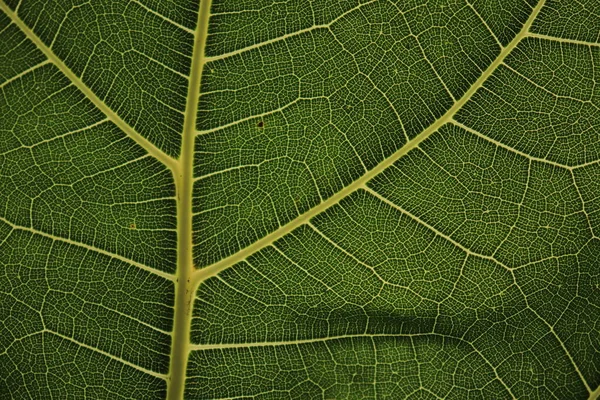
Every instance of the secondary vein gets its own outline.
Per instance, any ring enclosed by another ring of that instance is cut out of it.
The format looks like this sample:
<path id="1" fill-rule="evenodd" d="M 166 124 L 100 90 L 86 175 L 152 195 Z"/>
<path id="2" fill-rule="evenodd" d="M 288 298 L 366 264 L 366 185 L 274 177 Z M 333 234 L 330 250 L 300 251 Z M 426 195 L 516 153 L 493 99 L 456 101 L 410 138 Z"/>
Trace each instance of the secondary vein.
<path id="1" fill-rule="evenodd" d="M 482 74 L 464 95 L 441 117 L 389 157 L 346 187 L 318 205 L 307 211 L 268 235 L 236 253 L 200 270 L 195 271 L 192 276 L 193 288 L 197 287 L 200 283 L 243 260 L 252 254 L 270 245 L 275 241 L 300 226 L 306 223 L 313 217 L 334 205 L 355 191 L 365 186 L 367 182 L 382 172 L 425 140 L 442 126 L 451 121 L 456 113 L 474 94 L 487 80 L 523 38 L 527 36 L 531 26 L 546 0 L 541 0 L 534 9 L 520 31 L 507 46 L 501 49 L 500 53 L 492 63 Z"/>
<path id="2" fill-rule="evenodd" d="M 158 160 L 171 169 L 175 167 L 176 161 L 140 134 L 111 109 L 57 56 L 18 16 L 16 12 L 14 12 L 6 5 L 4 1 L 0 1 L 0 10 L 5 13 L 20 30 L 25 34 L 28 39 L 32 41 L 41 52 L 102 112 L 128 136 Z"/>

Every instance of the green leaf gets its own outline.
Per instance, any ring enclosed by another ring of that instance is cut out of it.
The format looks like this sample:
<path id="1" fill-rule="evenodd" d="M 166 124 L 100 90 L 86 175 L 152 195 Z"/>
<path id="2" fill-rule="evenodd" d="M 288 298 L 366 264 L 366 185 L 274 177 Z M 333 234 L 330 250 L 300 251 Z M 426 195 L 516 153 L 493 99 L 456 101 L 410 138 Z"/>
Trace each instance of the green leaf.
<path id="1" fill-rule="evenodd" d="M 63 399 L 95 398 L 426 399 L 596 399 L 600 385 L 600 2 L 596 0 L 158 0 L 0 0 L 0 388 L 0 398 Z"/>

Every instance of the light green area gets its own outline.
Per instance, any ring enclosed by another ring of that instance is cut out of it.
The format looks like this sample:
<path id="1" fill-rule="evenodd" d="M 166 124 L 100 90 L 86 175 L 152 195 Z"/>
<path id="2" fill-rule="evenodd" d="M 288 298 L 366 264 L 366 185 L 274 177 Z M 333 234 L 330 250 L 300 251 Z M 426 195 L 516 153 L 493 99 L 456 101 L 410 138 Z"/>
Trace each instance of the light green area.
<path id="1" fill-rule="evenodd" d="M 514 0 L 254 0 L 130 0 L 0 0 L 0 398 L 14 399 L 182 399 L 315 399 L 592 399 L 600 386 L 600 62 L 598 1 Z"/>

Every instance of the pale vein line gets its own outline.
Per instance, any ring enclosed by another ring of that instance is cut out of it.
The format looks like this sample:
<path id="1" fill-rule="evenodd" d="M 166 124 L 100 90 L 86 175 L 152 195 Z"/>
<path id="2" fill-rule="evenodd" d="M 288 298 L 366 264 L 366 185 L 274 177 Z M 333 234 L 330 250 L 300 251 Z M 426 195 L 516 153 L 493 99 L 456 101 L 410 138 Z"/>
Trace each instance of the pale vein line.
<path id="1" fill-rule="evenodd" d="M 359 160 L 363 169 L 363 173 L 368 171 L 368 169 L 360 155 L 355 145 L 351 141 L 348 137 L 347 133 L 338 128 L 331 120 L 327 126 L 331 126 L 335 130 L 344 138 L 347 144 L 351 147 L 354 154 L 357 160 Z M 308 166 L 305 161 L 303 162 L 310 174 L 316 186 L 318 186 L 312 170 Z M 317 190 L 322 201 L 323 197 L 321 194 L 319 189 L 317 187 Z M 384 152 L 380 141 L 380 148 L 382 151 L 382 155 Z"/>
<path id="2" fill-rule="evenodd" d="M 264 164 L 272 162 L 279 158 L 275 158 L 271 159 L 267 159 L 257 164 L 250 164 L 231 167 L 220 170 L 215 171 L 202 175 L 198 177 L 194 178 L 194 182 L 205 180 L 211 177 L 220 175 L 228 173 L 228 172 L 237 171 L 248 169 L 258 169 Z M 198 212 L 193 215 L 203 214 L 202 213 L 209 210 Z"/>
<path id="3" fill-rule="evenodd" d="M 513 399 L 516 399 L 510 388 L 497 373 L 497 368 L 493 366 L 489 360 L 471 343 L 461 338 L 432 332 L 426 333 L 407 333 L 385 334 L 363 334 L 343 335 L 309 339 L 304 339 L 284 341 L 262 342 L 236 343 L 204 344 L 194 344 L 190 345 L 190 351 L 202 351 L 232 349 L 243 349 L 259 347 L 267 347 L 299 345 L 318 343 L 325 343 L 331 341 L 348 339 L 377 338 L 389 338 L 393 339 L 400 338 L 433 337 L 440 337 L 446 339 L 458 341 L 471 347 L 476 354 L 484 360 L 494 373 L 495 377 L 506 389 Z M 411 348 L 415 348 L 414 344 L 411 339 Z"/>
<path id="4" fill-rule="evenodd" d="M 143 57 L 156 64 L 177 75 L 184 78 L 186 80 L 190 79 L 188 78 L 190 77 L 168 66 L 162 62 L 154 58 L 149 55 L 135 49 L 132 49 L 127 51 L 138 54 Z M 183 112 L 179 110 L 178 111 L 178 112 L 183 114 Z"/>
<path id="5" fill-rule="evenodd" d="M 484 25 L 501 49 L 505 48 L 504 47 L 496 35 L 484 19 L 471 3 L 469 0 L 466 0 L 466 3 L 472 10 Z"/>
<path id="6" fill-rule="evenodd" d="M 110 207 L 118 205 L 129 204 L 129 205 L 150 204 L 156 202 L 161 202 L 167 200 L 176 201 L 176 196 L 168 196 L 166 197 L 154 198 L 145 200 L 131 201 L 121 201 L 111 204 Z M 136 230 L 139 231 L 155 231 L 159 232 L 170 231 L 176 231 L 172 228 L 158 228 L 160 229 L 143 228 L 137 227 Z M 93 203 L 96 204 L 101 204 L 99 203 Z"/>
<path id="7" fill-rule="evenodd" d="M 596 104 L 594 104 L 592 100 L 587 100 L 579 99 L 574 97 L 562 95 L 555 93 L 543 86 L 537 83 L 512 67 L 508 63 L 503 66 L 516 75 L 525 80 L 536 87 L 552 96 L 557 99 L 566 99 L 584 104 L 589 104 L 593 107 L 598 111 L 600 110 Z"/>
<path id="8" fill-rule="evenodd" d="M 69 341 L 79 346 L 100 354 L 118 362 L 133 368 L 144 373 L 164 380 L 166 379 L 166 375 L 162 374 L 152 371 L 116 356 L 94 347 L 78 341 L 73 338 L 45 328 L 45 329 L 38 333 L 48 333 Z"/>
<path id="9" fill-rule="evenodd" d="M 600 159 L 596 160 L 595 160 L 580 164 L 576 165 L 577 166 L 572 167 L 573 170 L 589 166 L 594 165 L 600 163 Z"/>
<path id="10" fill-rule="evenodd" d="M 291 33 L 287 34 L 252 45 L 236 50 L 216 56 L 209 57 L 205 57 L 205 61 L 206 63 L 226 58 L 255 49 L 293 37 L 319 29 L 327 29 L 329 28 L 338 21 L 347 15 L 363 7 L 373 3 L 378 0 L 373 0 L 361 4 L 343 13 L 342 14 L 326 24 L 316 25 Z"/>
<path id="11" fill-rule="evenodd" d="M 23 341 L 32 337 L 40 335 L 41 331 L 37 331 L 30 333 L 17 337 L 12 340 L 10 344 L 6 345 L 0 355 L 8 355 L 9 351 L 15 344 Z M 38 314 L 40 312 L 29 305 L 21 301 L 13 296 L 10 296 L 14 298 L 16 303 L 12 303 L 14 304 L 18 303 Z"/>
<path id="12" fill-rule="evenodd" d="M 580 40 L 572 39 L 566 39 L 547 35 L 535 33 L 529 33 L 525 36 L 529 37 L 548 40 L 549 41 L 572 44 L 583 45 L 591 47 L 600 47 L 600 43 L 596 43 L 588 42 Z"/>
<path id="13" fill-rule="evenodd" d="M 514 268 L 509 267 L 493 257 L 478 253 L 475 252 L 464 246 L 449 236 L 443 233 L 436 228 L 430 225 L 415 215 L 409 212 L 369 187 L 366 184 L 362 189 L 366 191 L 384 203 L 399 211 L 430 230 L 438 236 L 444 238 L 467 254 L 494 262 L 508 271 L 512 271 Z"/>
<path id="14" fill-rule="evenodd" d="M 593 225 L 592 227 L 591 219 L 587 211 L 586 207 L 586 203 L 578 186 L 577 183 L 573 170 L 571 170 L 570 173 L 573 184 L 578 194 L 579 199 L 580 197 L 581 203 L 582 211 L 585 216 L 592 238 L 597 238 L 597 237 L 594 232 Z"/>
<path id="15" fill-rule="evenodd" d="M 343 253 L 353 260 L 371 271 L 376 278 L 381 282 L 382 286 L 386 286 L 385 285 L 404 289 L 410 292 L 421 299 L 436 302 L 432 300 L 425 297 L 413 289 L 409 286 L 392 283 L 386 280 L 376 271 L 375 266 L 372 266 L 364 262 L 359 259 L 353 254 L 342 247 L 320 230 L 314 225 L 310 221 L 306 224 L 311 228 L 332 246 Z"/>
<path id="16" fill-rule="evenodd" d="M 56 236 L 33 228 L 16 225 L 2 217 L 0 217 L 0 221 L 5 223 L 15 230 L 25 231 L 51 239 L 54 241 L 60 241 L 78 247 L 87 249 L 87 250 L 102 254 L 121 261 L 147 271 L 153 274 L 172 281 L 175 279 L 174 275 L 156 269 L 116 254 L 114 254 L 105 250 L 69 239 Z"/>
<path id="17" fill-rule="evenodd" d="M 407 19 L 405 13 L 399 8 L 397 4 L 391 1 L 391 5 L 395 7 L 398 12 L 402 17 L 410 33 L 410 36 L 414 38 L 420 50 L 422 56 L 444 88 L 454 103 L 456 100 L 454 94 L 450 91 L 446 84 L 441 77 L 438 72 L 432 61 L 430 61 L 426 54 L 424 49 L 421 44 L 418 36 L 412 32 L 412 28 Z"/>
<path id="18" fill-rule="evenodd" d="M 395 115 L 402 129 L 404 135 L 407 142 L 410 140 L 407 133 L 403 122 L 393 102 L 388 97 L 386 92 L 379 88 L 373 81 L 369 75 L 363 72 L 359 69 L 359 74 L 365 77 L 388 104 Z M 444 81 L 442 80 L 434 66 L 429 60 L 420 44 L 418 37 L 411 33 L 411 36 L 414 37 L 421 51 L 423 58 L 429 65 L 436 76 L 449 95 L 452 101 L 456 101 L 453 95 L 447 87 Z M 346 49 L 346 46 L 338 39 L 331 29 L 330 31 L 333 37 L 343 50 L 352 57 L 357 67 L 360 63 L 356 61 L 356 55 Z M 392 4 L 403 18 L 410 32 L 411 30 L 410 26 L 403 13 L 396 4 L 392 3 Z M 431 115 L 435 116 L 426 101 L 425 102 L 419 94 L 419 97 Z"/>
<path id="19" fill-rule="evenodd" d="M 315 343 L 320 343 L 335 340 L 360 338 L 379 337 L 388 338 L 419 337 L 438 336 L 454 340 L 463 341 L 463 339 L 433 332 L 426 333 L 411 333 L 381 334 L 365 334 L 343 335 L 318 338 L 308 339 L 304 339 L 285 341 L 261 342 L 237 343 L 205 344 L 194 344 L 190 345 L 190 351 L 199 351 L 219 349 L 244 348 L 278 346 L 295 345 L 299 345 Z"/>
<path id="20" fill-rule="evenodd" d="M 45 45 L 39 37 L 2 1 L 0 4 L 0 8 L 20 29 L 55 66 L 100 110 L 117 125 L 120 129 L 149 153 L 167 166 L 172 169 L 176 166 L 176 160 L 169 156 L 140 134 L 120 117 L 111 109 L 72 71 L 65 64 L 49 47 Z"/>
<path id="21" fill-rule="evenodd" d="M 541 0 L 535 8 L 519 33 L 500 53 L 497 57 L 470 88 L 465 93 L 445 114 L 414 138 L 408 142 L 393 154 L 356 180 L 318 205 L 300 215 L 285 225 L 260 239 L 249 246 L 211 265 L 194 272 L 192 278 L 196 287 L 203 280 L 217 274 L 265 247 L 281 237 L 307 222 L 313 217 L 334 205 L 358 189 L 364 187 L 367 182 L 392 165 L 399 159 L 426 139 L 446 123 L 451 121 L 454 115 L 473 95 L 484 83 L 493 72 L 502 64 L 504 60 L 517 45 L 526 34 L 546 0 Z"/>
<path id="22" fill-rule="evenodd" d="M 94 123 L 81 128 L 66 132 L 62 134 L 27 145 L 22 144 L 19 146 L 0 154 L 1 155 L 5 155 L 24 149 L 33 149 L 43 144 L 53 142 L 57 140 L 63 139 L 67 137 L 78 133 L 85 132 L 105 123 L 111 120 L 104 118 Z"/>
<path id="23" fill-rule="evenodd" d="M 131 0 L 134 2 L 133 3 L 137 4 L 150 13 L 155 15 L 178 28 L 183 30 L 194 35 L 196 35 L 194 31 L 176 22 L 157 12 L 146 6 L 137 0 Z"/>
<path id="24" fill-rule="evenodd" d="M 530 189 L 531 170 L 532 164 L 532 160 L 528 160 L 527 164 L 527 175 L 525 185 L 522 196 L 520 201 L 517 205 L 517 215 L 514 219 L 509 229 L 504 238 L 500 241 L 496 247 L 496 250 L 492 253 L 492 257 L 495 257 L 498 251 L 503 247 L 506 242 L 511 236 L 518 222 L 520 222 L 522 209 L 525 208 L 524 204 L 527 194 Z"/>
<path id="25" fill-rule="evenodd" d="M 411 37 L 413 37 L 417 43 L 423 58 L 429 66 L 440 83 L 441 83 L 445 90 L 454 103 L 456 100 L 454 95 L 450 90 L 438 72 L 433 62 L 429 60 L 428 56 L 426 55 L 425 51 L 420 42 L 419 37 L 411 32 Z M 411 30 L 410 25 L 407 24 Z M 428 111 L 433 114 L 431 110 Z M 427 102 L 424 102 L 427 106 Z"/>
<path id="26" fill-rule="evenodd" d="M 126 319 L 147 327 L 158 333 L 171 337 L 172 332 L 166 331 L 141 320 L 138 318 L 120 311 L 116 309 L 111 308 L 104 304 L 88 300 L 81 296 L 77 293 L 73 291 L 67 291 L 51 288 L 50 291 L 68 295 L 71 295 L 75 297 L 83 303 L 95 306 L 104 310 L 109 314 L 114 313 Z"/>
<path id="27" fill-rule="evenodd" d="M 563 169 L 572 170 L 574 167 L 562 164 L 549 160 L 543 158 L 535 157 L 502 143 L 483 134 L 478 131 L 467 126 L 453 119 L 451 123 L 486 141 L 530 160 L 539 162 L 555 166 Z"/>
<path id="28" fill-rule="evenodd" d="M 526 307 L 537 316 L 536 317 L 546 325 L 552 335 L 560 345 L 568 359 L 569 359 L 580 379 L 588 391 L 588 392 L 592 392 L 586 380 L 569 351 L 554 329 L 554 326 L 547 321 L 532 307 L 529 304 L 528 298 L 522 289 L 517 283 L 516 277 L 514 273 L 515 268 L 511 268 L 505 265 L 493 257 L 482 255 L 472 251 L 448 236 L 439 231 L 435 228 L 423 221 L 418 217 L 407 211 L 381 195 L 372 189 L 365 186 L 365 190 L 383 202 L 394 208 L 423 226 L 429 229 L 437 235 L 445 239 L 468 254 L 481 258 L 489 260 L 508 270 L 512 274 L 513 283 L 523 297 Z"/>
<path id="29" fill-rule="evenodd" d="M 123 317 L 129 320 L 134 321 L 139 324 L 147 327 L 155 331 L 170 337 L 172 334 L 172 332 L 166 331 L 150 324 L 132 315 L 123 312 L 117 309 L 111 308 L 101 302 L 94 301 L 90 301 L 73 290 L 66 291 L 57 289 L 51 287 L 47 281 L 48 286 L 50 287 L 50 291 L 58 292 L 59 293 L 74 296 L 85 304 L 90 304 L 107 311 L 110 313 L 114 313 Z M 50 261 L 50 257 L 48 257 L 46 261 L 45 269 L 47 269 Z M 79 265 L 80 268 L 84 260 L 82 258 Z M 53 251 L 53 247 L 51 247 L 49 252 Z"/>
<path id="30" fill-rule="evenodd" d="M 398 122 L 402 130 L 404 137 L 408 143 L 409 139 L 410 140 L 404 126 L 404 124 L 394 104 L 383 90 L 380 89 L 372 80 L 370 76 L 360 71 L 359 74 L 365 77 L 371 84 L 376 91 L 381 95 L 395 115 Z M 343 47 L 346 52 L 347 50 Z M 347 53 L 351 54 L 350 52 Z M 362 161 L 363 160 L 359 158 Z M 363 166 L 364 168 L 364 163 Z"/>
<path id="31" fill-rule="evenodd" d="M 527 308 L 535 314 L 537 318 L 541 320 L 548 328 L 553 336 L 560 345 L 569 360 L 576 372 L 579 378 L 585 387 L 589 394 L 592 391 L 587 381 L 583 375 L 568 349 L 566 347 L 563 341 L 559 337 L 555 330 L 553 325 L 548 322 L 533 308 L 529 304 L 528 298 L 522 289 L 517 283 L 516 276 L 514 275 L 514 271 L 511 271 L 514 283 L 523 297 Z"/>
<path id="32" fill-rule="evenodd" d="M 133 158 L 126 161 L 120 164 L 115 165 L 109 168 L 103 169 L 91 174 L 85 175 L 78 179 L 67 184 L 56 184 L 53 186 L 68 186 L 72 187 L 81 182 L 100 176 L 107 175 L 112 172 L 115 172 L 123 168 L 127 169 L 129 165 L 138 163 L 152 156 L 148 154 L 144 154 L 137 158 Z M 39 198 L 45 191 L 50 191 L 53 187 L 51 186 L 43 191 L 38 193 L 34 198 L 34 200 Z M 161 175 L 162 171 L 154 173 L 154 176 Z M 152 178 L 153 177 L 145 178 L 144 181 Z"/>
<path id="33" fill-rule="evenodd" d="M 58 25 L 58 28 L 54 34 L 51 42 L 48 47 L 52 49 L 57 38 L 61 35 L 61 31 L 67 19 L 69 19 L 70 15 L 73 11 L 82 9 L 82 8 L 90 3 L 84 2 L 86 3 L 76 5 L 71 7 L 68 11 L 66 11 L 62 19 Z M 33 25 L 34 29 L 39 21 L 39 16 Z M 41 12 L 37 15 L 45 15 L 45 9 Z"/>
<path id="34" fill-rule="evenodd" d="M 279 106 L 278 108 L 261 113 L 242 118 L 223 125 L 212 128 L 201 130 L 196 130 L 196 135 L 201 135 L 222 130 L 242 123 L 250 120 L 271 115 L 276 113 L 281 112 L 294 105 L 301 101 L 319 99 L 325 99 L 330 100 L 324 96 L 319 96 L 317 97 L 298 97 L 282 106 Z"/>
<path id="35" fill-rule="evenodd" d="M 395 3 L 392 3 L 398 10 L 402 15 L 412 37 L 414 37 L 420 49 L 422 55 L 424 59 L 429 65 L 432 70 L 450 97 L 455 103 L 456 99 L 452 92 L 451 92 L 442 78 L 439 74 L 435 66 L 431 60 L 427 56 L 424 49 L 420 43 L 418 35 L 414 34 L 410 24 L 404 13 L 401 12 L 401 11 Z M 470 55 L 464 52 L 465 55 L 473 65 L 475 65 L 479 71 L 480 69 L 478 65 L 470 56 Z M 429 108 L 426 101 L 422 100 L 427 107 L 431 114 L 433 114 Z M 500 46 L 500 49 L 503 49 L 503 46 Z M 461 44 L 461 50 L 463 47 Z"/>
<path id="36" fill-rule="evenodd" d="M 363 72 L 358 67 L 358 75 L 363 76 L 383 98 L 391 109 L 395 115 L 398 122 L 399 123 L 407 143 L 410 139 L 407 133 L 402 120 L 394 104 L 387 95 L 387 93 L 380 89 L 371 78 L 369 75 Z M 352 58 L 357 66 L 360 64 L 356 59 L 356 55 L 349 51 L 346 47 L 336 36 L 332 31 L 331 35 L 341 48 L 344 51 Z M 359 156 L 359 160 L 363 161 Z"/>
<path id="37" fill-rule="evenodd" d="M 6 86 L 15 81 L 35 70 L 51 62 L 48 58 L 40 63 L 37 64 L 10 78 L 1 84 L 0 85 L 0 89 L 2 89 Z"/>

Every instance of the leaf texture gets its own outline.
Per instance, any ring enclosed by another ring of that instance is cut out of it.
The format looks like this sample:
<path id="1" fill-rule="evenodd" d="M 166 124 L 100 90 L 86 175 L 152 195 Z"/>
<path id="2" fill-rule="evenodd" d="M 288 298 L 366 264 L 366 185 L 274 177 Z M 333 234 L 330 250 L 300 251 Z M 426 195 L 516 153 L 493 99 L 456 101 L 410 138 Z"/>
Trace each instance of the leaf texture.
<path id="1" fill-rule="evenodd" d="M 0 398 L 334 399 L 594 399 L 600 386 L 600 115 L 600 3 L 596 0 L 201 0 L 1 0 L 0 15 Z"/>

